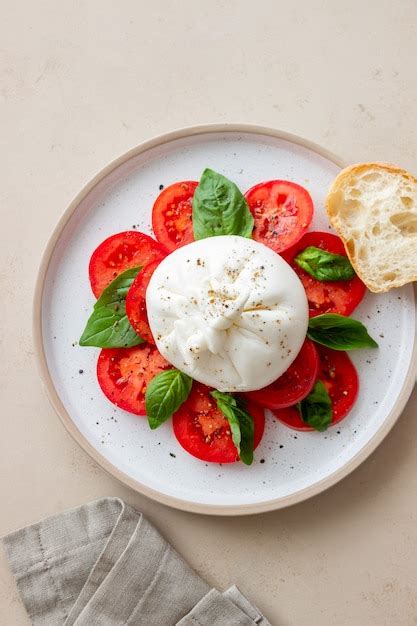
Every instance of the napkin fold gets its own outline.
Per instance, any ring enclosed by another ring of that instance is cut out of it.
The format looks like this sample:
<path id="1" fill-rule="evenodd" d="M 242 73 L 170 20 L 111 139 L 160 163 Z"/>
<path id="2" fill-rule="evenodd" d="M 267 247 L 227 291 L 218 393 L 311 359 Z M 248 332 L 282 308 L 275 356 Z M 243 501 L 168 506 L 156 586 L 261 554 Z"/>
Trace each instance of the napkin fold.
<path id="1" fill-rule="evenodd" d="M 245 598 L 235 586 L 223 593 L 209 587 L 145 518 L 118 498 L 104 498 L 48 518 L 3 538 L 3 546 L 28 615 L 35 626 L 176 626 L 271 626 L 259 610 Z"/>

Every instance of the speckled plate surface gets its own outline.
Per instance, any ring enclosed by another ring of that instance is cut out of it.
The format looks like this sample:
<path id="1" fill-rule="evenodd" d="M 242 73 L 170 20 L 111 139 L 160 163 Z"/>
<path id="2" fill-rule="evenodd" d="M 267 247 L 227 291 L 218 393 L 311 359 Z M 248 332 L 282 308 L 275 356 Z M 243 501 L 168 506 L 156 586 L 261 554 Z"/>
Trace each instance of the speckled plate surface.
<path id="1" fill-rule="evenodd" d="M 282 178 L 298 182 L 309 189 L 315 204 L 314 229 L 329 229 L 322 203 L 329 185 L 343 164 L 339 159 L 307 141 L 275 130 L 245 125 L 211 125 L 175 131 L 142 144 L 108 166 L 83 189 L 64 214 L 49 242 L 40 269 L 34 304 L 34 338 L 42 379 L 52 403 L 69 431 L 85 450 L 105 469 L 137 491 L 171 506 L 195 512 L 234 515 L 259 512 L 284 507 L 318 493 L 336 482 L 351 471 L 371 453 L 392 427 L 408 398 L 415 380 L 416 362 L 415 338 L 416 320 L 414 292 L 411 286 L 380 295 L 367 294 L 356 313 L 379 343 L 380 349 L 354 352 L 352 358 L 359 372 L 361 386 L 358 401 L 348 418 L 325 433 L 296 433 L 268 416 L 264 439 L 256 451 L 254 465 L 207 465 L 188 455 L 175 441 L 169 421 L 156 431 L 149 430 L 146 419 L 128 414 L 109 403 L 100 391 L 95 374 L 98 349 L 78 347 L 77 342 L 94 301 L 89 285 L 87 269 L 91 252 L 107 236 L 134 227 L 150 234 L 151 207 L 161 184 L 167 185 L 178 180 L 197 179 L 207 165 L 233 179 L 243 191 L 263 179 Z"/>

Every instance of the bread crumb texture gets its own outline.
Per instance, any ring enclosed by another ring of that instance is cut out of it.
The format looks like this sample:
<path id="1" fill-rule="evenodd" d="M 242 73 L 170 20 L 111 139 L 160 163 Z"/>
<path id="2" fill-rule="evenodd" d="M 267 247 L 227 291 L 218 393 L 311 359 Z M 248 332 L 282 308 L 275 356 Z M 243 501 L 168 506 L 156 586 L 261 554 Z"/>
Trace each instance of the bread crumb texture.
<path id="1" fill-rule="evenodd" d="M 370 290 L 374 292 L 383 292 L 417 280 L 417 179 L 408 172 L 393 165 L 375 162 L 354 165 L 342 170 L 332 184 L 326 199 L 326 208 L 331 224 L 343 241 L 351 262 L 357 273 Z"/>

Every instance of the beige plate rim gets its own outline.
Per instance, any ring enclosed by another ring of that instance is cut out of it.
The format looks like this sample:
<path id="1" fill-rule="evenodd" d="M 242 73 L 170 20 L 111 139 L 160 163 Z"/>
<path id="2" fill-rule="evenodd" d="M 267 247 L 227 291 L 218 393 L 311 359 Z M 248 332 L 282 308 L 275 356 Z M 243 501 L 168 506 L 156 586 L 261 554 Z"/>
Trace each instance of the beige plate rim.
<path id="1" fill-rule="evenodd" d="M 33 309 L 33 335 L 36 360 L 42 383 L 52 405 L 67 430 L 79 445 L 106 471 L 121 482 L 136 491 L 156 501 L 181 510 L 195 513 L 228 516 L 255 514 L 283 508 L 303 501 L 326 490 L 348 475 L 364 461 L 384 439 L 399 417 L 410 395 L 414 385 L 417 368 L 417 344 L 415 344 L 411 361 L 402 389 L 393 408 L 382 426 L 367 444 L 344 466 L 330 475 L 314 484 L 291 495 L 258 503 L 243 505 L 213 505 L 194 503 L 161 493 L 150 488 L 121 471 L 94 448 L 76 426 L 60 399 L 53 384 L 47 363 L 43 344 L 41 311 L 44 286 L 47 272 L 54 248 L 67 223 L 81 202 L 92 189 L 116 168 L 128 160 L 150 149 L 174 140 L 201 134 L 218 133 L 245 133 L 263 135 L 289 141 L 307 148 L 330 160 L 340 167 L 346 166 L 343 160 L 320 146 L 296 135 L 272 128 L 249 124 L 223 123 L 192 126 L 161 134 L 136 146 L 111 162 L 89 181 L 70 204 L 58 222 L 44 250 L 35 286 Z"/>

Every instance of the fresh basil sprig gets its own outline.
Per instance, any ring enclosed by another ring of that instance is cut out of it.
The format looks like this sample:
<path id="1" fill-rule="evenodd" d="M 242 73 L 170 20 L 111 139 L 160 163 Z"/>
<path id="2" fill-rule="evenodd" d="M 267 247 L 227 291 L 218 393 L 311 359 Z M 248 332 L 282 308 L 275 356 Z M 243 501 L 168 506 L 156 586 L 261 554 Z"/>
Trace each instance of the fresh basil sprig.
<path id="1" fill-rule="evenodd" d="M 146 390 L 145 397 L 146 412 L 150 428 L 155 429 L 163 423 L 176 412 L 188 397 L 192 387 L 192 378 L 177 369 L 170 369 L 157 374 L 150 382 Z"/>
<path id="2" fill-rule="evenodd" d="M 364 348 L 377 348 L 378 344 L 368 333 L 366 327 L 359 321 L 342 315 L 329 313 L 310 318 L 308 327 L 307 336 L 314 341 L 327 347 L 337 350 L 352 350 Z"/>
<path id="3" fill-rule="evenodd" d="M 104 348 L 130 347 L 138 345 L 144 341 L 133 329 L 127 317 L 125 307 L 126 297 L 130 287 L 141 268 L 137 267 L 127 270 L 118 276 L 102 293 L 95 305 L 79 342 L 79 346 L 90 346 Z"/>
<path id="4" fill-rule="evenodd" d="M 229 394 L 214 390 L 211 394 L 216 400 L 218 408 L 225 416 L 229 422 L 232 439 L 242 462 L 247 465 L 251 465 L 253 461 L 254 439 L 254 424 L 252 416 L 249 414 L 243 401 Z"/>
<path id="5" fill-rule="evenodd" d="M 203 171 L 199 184 L 194 192 L 192 217 L 194 236 L 196 240 L 219 235 L 239 235 L 244 237 L 251 238 L 254 224 L 253 218 L 243 194 L 234 183 L 215 171 L 208 168 Z"/>
<path id="6" fill-rule="evenodd" d="M 302 420 L 312 428 L 321 432 L 327 429 L 331 422 L 333 416 L 332 403 L 329 395 L 322 381 L 318 380 L 309 395 L 299 403 L 298 408 Z"/>
<path id="7" fill-rule="evenodd" d="M 309 246 L 295 257 L 295 262 L 304 270 L 319 281 L 332 281 L 347 280 L 351 279 L 355 276 L 355 272 L 349 260 L 346 256 L 338 254 L 334 254 L 320 248 L 313 246 Z"/>

